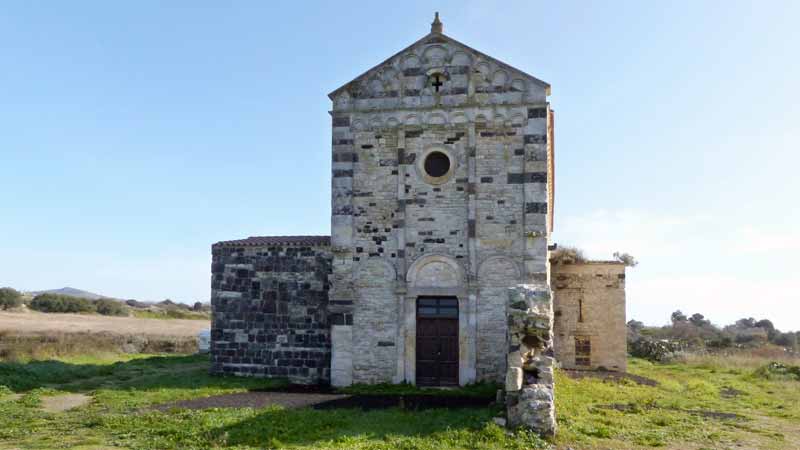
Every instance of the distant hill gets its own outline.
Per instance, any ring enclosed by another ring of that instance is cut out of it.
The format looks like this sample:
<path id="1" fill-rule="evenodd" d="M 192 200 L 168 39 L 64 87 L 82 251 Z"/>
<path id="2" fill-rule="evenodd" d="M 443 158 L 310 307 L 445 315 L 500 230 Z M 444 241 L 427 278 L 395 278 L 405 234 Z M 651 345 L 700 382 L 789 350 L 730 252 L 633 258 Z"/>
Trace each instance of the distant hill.
<path id="1" fill-rule="evenodd" d="M 94 293 L 77 289 L 70 287 L 64 287 L 64 288 L 30 292 L 30 294 L 34 296 L 47 293 L 63 295 L 94 300 L 106 298 L 111 299 L 111 297 L 109 297 Z"/>

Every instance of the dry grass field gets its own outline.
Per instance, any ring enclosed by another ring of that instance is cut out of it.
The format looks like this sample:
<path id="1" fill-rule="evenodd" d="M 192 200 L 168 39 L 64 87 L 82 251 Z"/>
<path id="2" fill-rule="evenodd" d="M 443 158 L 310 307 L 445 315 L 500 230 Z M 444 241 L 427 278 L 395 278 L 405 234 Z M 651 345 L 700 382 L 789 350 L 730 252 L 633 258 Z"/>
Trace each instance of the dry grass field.
<path id="1" fill-rule="evenodd" d="M 119 317 L 83 314 L 59 314 L 30 312 L 0 312 L 0 332 L 41 334 L 62 333 L 99 333 L 103 332 L 123 335 L 134 334 L 154 336 L 196 336 L 201 330 L 208 329 L 210 325 L 208 321 L 172 319 L 168 320 L 127 317 Z"/>

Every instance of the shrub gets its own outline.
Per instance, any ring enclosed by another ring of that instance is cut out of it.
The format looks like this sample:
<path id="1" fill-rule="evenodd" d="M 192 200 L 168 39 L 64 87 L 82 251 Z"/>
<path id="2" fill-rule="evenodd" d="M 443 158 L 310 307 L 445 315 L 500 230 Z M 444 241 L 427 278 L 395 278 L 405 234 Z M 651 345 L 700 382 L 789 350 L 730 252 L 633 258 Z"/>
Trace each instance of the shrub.
<path id="1" fill-rule="evenodd" d="M 30 304 L 30 308 L 41 312 L 52 313 L 83 313 L 96 311 L 94 305 L 90 300 L 82 298 L 68 296 L 62 295 L 45 293 L 34 297 Z"/>
<path id="2" fill-rule="evenodd" d="M 582 250 L 576 247 L 566 246 L 558 247 L 558 248 L 550 253 L 550 262 L 553 264 L 574 264 L 586 262 L 586 258 Z"/>
<path id="3" fill-rule="evenodd" d="M 108 299 L 100 299 L 95 301 L 95 307 L 98 314 L 109 316 L 128 316 L 128 309 L 121 303 L 117 301 Z"/>
<path id="4" fill-rule="evenodd" d="M 800 381 L 800 366 L 786 364 L 779 362 L 770 362 L 770 363 L 757 369 L 754 373 L 757 377 L 768 379 L 772 379 L 776 378 L 783 379 L 794 379 Z"/>
<path id="5" fill-rule="evenodd" d="M 629 351 L 632 356 L 645 359 L 654 362 L 666 362 L 673 359 L 682 348 L 679 343 L 667 340 L 659 340 L 657 341 L 644 338 L 640 338 L 629 346 Z"/>
<path id="6" fill-rule="evenodd" d="M 125 304 L 133 308 L 145 309 L 149 307 L 151 305 L 150 304 L 133 299 L 128 299 L 130 300 L 125 301 Z"/>
<path id="7" fill-rule="evenodd" d="M 5 288 L 0 288 L 0 309 L 6 310 L 18 307 L 22 305 L 22 296 L 19 292 L 12 288 L 8 287 L 3 287 Z"/>

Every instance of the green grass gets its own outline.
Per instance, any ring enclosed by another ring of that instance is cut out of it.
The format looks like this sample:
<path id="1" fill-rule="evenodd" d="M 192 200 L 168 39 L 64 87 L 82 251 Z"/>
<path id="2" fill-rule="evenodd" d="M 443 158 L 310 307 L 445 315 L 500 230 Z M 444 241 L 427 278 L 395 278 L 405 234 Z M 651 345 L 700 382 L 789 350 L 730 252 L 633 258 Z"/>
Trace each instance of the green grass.
<path id="1" fill-rule="evenodd" d="M 281 387 L 286 381 L 209 376 L 207 358 L 202 356 L 83 357 L 21 363 L 0 363 L 0 448 L 76 448 L 93 449 L 113 447 L 136 449 L 163 448 L 187 449 L 200 448 L 395 449 L 517 449 L 546 448 L 550 445 L 529 432 L 508 433 L 490 422 L 501 410 L 493 407 L 418 411 L 391 409 L 364 412 L 356 409 L 328 410 L 265 408 L 153 411 L 148 406 L 204 396 Z M 659 381 L 659 386 L 643 386 L 627 381 L 618 383 L 592 379 L 573 380 L 557 373 L 557 412 L 559 431 L 552 445 L 560 449 L 633 449 L 657 447 L 675 449 L 728 448 L 737 447 L 773 449 L 800 448 L 800 381 L 785 377 L 764 376 L 757 367 L 733 367 L 711 363 L 658 365 L 631 359 L 630 372 Z M 91 394 L 94 400 L 81 408 L 61 413 L 46 413 L 39 408 L 41 398 L 66 392 Z M 406 385 L 349 387 L 346 392 L 364 395 L 453 395 L 454 391 L 425 390 Z M 454 392 L 478 396 L 493 396 L 495 386 L 479 384 Z M 711 413 L 736 413 L 735 418 L 722 418 Z M 19 399 L 8 396 L 13 393 L 23 394 Z"/>
<path id="2" fill-rule="evenodd" d="M 771 379 L 760 375 L 759 369 L 724 367 L 706 363 L 661 365 L 634 359 L 630 363 L 629 372 L 656 380 L 660 384 L 654 387 L 642 386 L 632 382 L 610 383 L 595 379 L 572 380 L 561 373 L 557 374 L 556 397 L 559 432 L 555 441 L 578 448 L 629 448 L 670 446 L 681 449 L 680 443 L 694 443 L 684 448 L 727 448 L 741 445 L 751 448 L 794 448 L 787 438 L 796 443 L 800 436 L 800 383 L 783 379 Z M 721 417 L 719 413 L 736 414 L 732 418 Z"/>

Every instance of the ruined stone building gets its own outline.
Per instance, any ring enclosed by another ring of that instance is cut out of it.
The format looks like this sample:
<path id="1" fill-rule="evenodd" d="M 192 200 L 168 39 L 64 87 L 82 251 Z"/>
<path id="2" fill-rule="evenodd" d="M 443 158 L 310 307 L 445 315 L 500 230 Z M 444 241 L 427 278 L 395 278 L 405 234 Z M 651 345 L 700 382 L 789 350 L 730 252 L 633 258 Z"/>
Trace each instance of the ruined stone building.
<path id="1" fill-rule="evenodd" d="M 481 381 L 502 381 L 506 372 L 507 304 L 509 287 L 519 284 L 551 285 L 554 295 L 556 357 L 567 367 L 625 370 L 625 323 L 624 266 L 612 262 L 550 267 L 548 258 L 554 206 L 554 114 L 548 102 L 550 84 L 444 35 L 438 15 L 428 34 L 328 95 L 332 102 L 332 208 L 330 236 L 269 236 L 219 242 L 212 246 L 212 371 L 243 375 L 289 377 L 293 382 L 347 385 L 354 383 L 415 383 L 421 385 L 461 385 Z"/>

